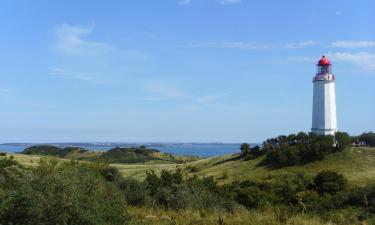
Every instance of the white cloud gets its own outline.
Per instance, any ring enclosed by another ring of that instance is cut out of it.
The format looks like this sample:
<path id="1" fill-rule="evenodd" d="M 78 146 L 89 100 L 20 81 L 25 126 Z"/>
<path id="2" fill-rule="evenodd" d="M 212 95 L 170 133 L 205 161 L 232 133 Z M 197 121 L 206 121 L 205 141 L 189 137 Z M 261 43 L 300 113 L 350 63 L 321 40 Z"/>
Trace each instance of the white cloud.
<path id="1" fill-rule="evenodd" d="M 331 47 L 342 48 L 366 48 L 375 47 L 375 41 L 336 41 L 331 43 Z"/>
<path id="2" fill-rule="evenodd" d="M 191 3 L 191 0 L 182 0 L 178 2 L 180 3 L 178 4 L 182 5 L 186 5 Z"/>
<path id="3" fill-rule="evenodd" d="M 375 71 L 375 53 L 363 52 L 354 53 L 348 52 L 334 52 L 332 53 L 328 53 L 329 56 L 335 61 L 352 63 L 356 65 L 366 71 L 374 73 Z"/>
<path id="4" fill-rule="evenodd" d="M 294 56 L 292 57 L 288 57 L 287 60 L 293 62 L 314 62 L 318 60 L 318 58 L 317 57 L 301 56 Z"/>
<path id="5" fill-rule="evenodd" d="M 95 27 L 94 22 L 88 26 L 84 27 L 85 26 L 75 26 L 67 24 L 63 24 L 55 28 L 54 30 L 56 37 L 56 42 L 54 47 L 59 53 L 66 54 L 99 54 L 105 53 L 113 51 L 113 48 L 109 45 L 105 43 L 95 41 L 85 40 L 84 37 L 91 35 Z"/>
<path id="6" fill-rule="evenodd" d="M 319 44 L 318 43 L 314 41 L 304 41 L 302 42 L 291 43 L 279 44 L 263 44 L 251 42 L 214 42 L 198 43 L 186 45 L 185 47 L 200 48 L 224 48 L 235 49 L 254 50 L 258 50 L 279 49 L 298 49 L 307 47 L 315 45 Z"/>
<path id="7" fill-rule="evenodd" d="M 315 41 L 313 41 L 309 40 L 311 41 L 306 41 L 294 43 L 287 43 L 282 46 L 282 48 L 289 49 L 297 49 L 306 47 L 311 46 L 317 45 L 317 42 Z"/>
<path id="8" fill-rule="evenodd" d="M 239 42 L 220 42 L 222 43 L 216 42 L 207 42 L 205 43 L 198 43 L 194 44 L 186 45 L 186 47 L 199 48 L 222 48 L 241 49 L 252 50 L 265 49 L 269 49 L 273 47 L 272 45 L 265 45 L 253 43 Z"/>
<path id="9" fill-rule="evenodd" d="M 237 4 L 241 3 L 241 0 L 221 0 L 220 3 L 223 4 Z"/>
<path id="10" fill-rule="evenodd" d="M 375 53 L 367 52 L 359 52 L 355 53 L 349 52 L 329 52 L 328 51 L 327 56 L 333 63 L 336 62 L 344 62 L 352 64 L 360 68 L 364 71 L 368 72 L 373 73 L 375 72 Z M 294 62 L 302 62 L 317 63 L 319 59 L 319 57 L 302 56 L 298 56 L 294 57 L 290 57 L 286 59 L 289 61 Z"/>

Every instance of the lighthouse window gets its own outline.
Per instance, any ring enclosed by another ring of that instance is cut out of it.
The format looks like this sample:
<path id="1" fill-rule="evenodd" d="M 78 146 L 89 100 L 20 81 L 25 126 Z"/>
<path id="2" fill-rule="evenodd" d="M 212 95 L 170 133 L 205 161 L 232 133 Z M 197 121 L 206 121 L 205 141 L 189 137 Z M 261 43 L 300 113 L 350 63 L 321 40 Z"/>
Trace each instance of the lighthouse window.
<path id="1" fill-rule="evenodd" d="M 318 66 L 318 71 L 317 72 L 318 74 L 323 73 L 330 73 L 330 66 Z"/>

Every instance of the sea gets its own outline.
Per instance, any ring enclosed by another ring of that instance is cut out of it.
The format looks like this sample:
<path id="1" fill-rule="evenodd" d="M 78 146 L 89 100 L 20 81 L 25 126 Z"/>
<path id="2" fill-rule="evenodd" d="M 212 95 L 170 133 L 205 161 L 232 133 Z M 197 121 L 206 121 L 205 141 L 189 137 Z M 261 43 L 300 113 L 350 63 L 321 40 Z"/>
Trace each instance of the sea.
<path id="1" fill-rule="evenodd" d="M 159 151 L 177 155 L 192 156 L 197 156 L 205 158 L 210 157 L 226 154 L 240 153 L 240 143 L 172 143 L 174 144 L 166 143 L 159 143 L 157 144 L 152 144 L 146 145 L 147 148 L 161 150 Z M 138 146 L 141 144 L 127 144 L 125 143 L 121 144 L 115 143 L 111 144 L 111 143 L 103 145 L 104 144 L 86 144 L 58 143 L 54 143 L 52 144 L 61 147 L 74 146 L 78 147 L 82 147 L 89 150 L 96 151 L 106 151 L 113 148 L 117 146 L 122 147 Z M 0 152 L 4 152 L 15 153 L 22 151 L 29 146 L 37 145 L 39 144 L 0 144 Z M 251 146 L 258 145 L 254 143 L 249 145 Z"/>

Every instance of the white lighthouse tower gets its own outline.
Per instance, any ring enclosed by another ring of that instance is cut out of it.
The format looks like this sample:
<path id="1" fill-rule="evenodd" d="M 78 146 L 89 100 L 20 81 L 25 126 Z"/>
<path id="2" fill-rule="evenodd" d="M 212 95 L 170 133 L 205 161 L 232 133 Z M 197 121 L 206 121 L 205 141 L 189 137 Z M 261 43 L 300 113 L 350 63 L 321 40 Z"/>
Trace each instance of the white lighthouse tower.
<path id="1" fill-rule="evenodd" d="M 327 57 L 323 55 L 319 61 L 317 65 L 317 71 L 316 75 L 313 79 L 313 104 L 312 123 L 312 127 L 311 131 L 317 134 L 322 135 L 334 135 L 337 130 L 336 106 L 335 87 L 335 76 L 331 72 L 331 65 Z"/>

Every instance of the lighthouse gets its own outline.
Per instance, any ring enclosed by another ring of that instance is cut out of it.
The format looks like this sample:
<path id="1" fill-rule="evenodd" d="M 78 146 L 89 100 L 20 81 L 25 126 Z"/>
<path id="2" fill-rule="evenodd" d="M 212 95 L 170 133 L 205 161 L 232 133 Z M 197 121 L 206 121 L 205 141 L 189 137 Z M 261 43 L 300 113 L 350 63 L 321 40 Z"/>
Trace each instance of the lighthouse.
<path id="1" fill-rule="evenodd" d="M 317 64 L 317 72 L 313 79 L 313 102 L 312 123 L 312 127 L 311 131 L 319 135 L 334 135 L 337 130 L 336 106 L 335 85 L 335 77 L 332 73 L 332 66 L 330 62 L 324 54 Z"/>

